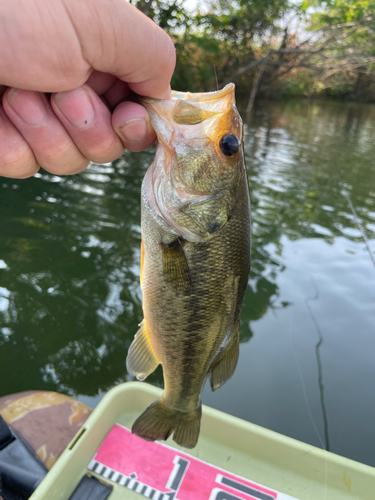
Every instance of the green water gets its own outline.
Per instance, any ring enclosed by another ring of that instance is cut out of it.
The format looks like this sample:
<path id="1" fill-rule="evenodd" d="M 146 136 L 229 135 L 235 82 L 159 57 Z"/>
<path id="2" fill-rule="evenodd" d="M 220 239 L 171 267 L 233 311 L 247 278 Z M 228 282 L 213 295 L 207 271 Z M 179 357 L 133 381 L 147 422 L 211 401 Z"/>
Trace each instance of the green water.
<path id="1" fill-rule="evenodd" d="M 253 212 L 252 270 L 242 312 L 240 361 L 234 377 L 214 395 L 207 386 L 203 398 L 205 403 L 248 420 L 315 445 L 375 466 L 375 107 L 343 104 L 305 102 L 284 104 L 260 103 L 246 131 L 245 143 Z M 29 389 L 39 389 L 66 392 L 93 406 L 112 385 L 132 379 L 126 372 L 125 361 L 127 351 L 142 315 L 139 281 L 140 243 L 140 189 L 143 176 L 153 157 L 152 151 L 126 155 L 112 164 L 93 165 L 80 175 L 64 178 L 40 172 L 35 178 L 20 181 L 0 178 L 0 396 Z M 162 376 L 160 369 L 148 379 L 153 384 L 162 385 Z"/>

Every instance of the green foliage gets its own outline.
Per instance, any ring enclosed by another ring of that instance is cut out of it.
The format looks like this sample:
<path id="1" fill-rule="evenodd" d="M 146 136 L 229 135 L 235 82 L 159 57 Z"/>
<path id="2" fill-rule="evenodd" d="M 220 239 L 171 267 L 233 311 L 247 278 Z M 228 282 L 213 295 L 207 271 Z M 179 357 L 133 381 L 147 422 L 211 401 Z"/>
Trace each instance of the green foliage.
<path id="1" fill-rule="evenodd" d="M 289 8 L 288 0 L 258 0 L 230 2 L 223 0 L 209 3 L 209 11 L 205 13 L 198 12 L 190 17 L 183 34 L 176 31 L 173 36 L 176 45 L 177 57 L 177 67 L 172 83 L 175 89 L 196 91 L 200 90 L 211 91 L 216 88 L 216 74 L 219 83 L 225 81 L 243 65 L 256 58 L 255 51 L 259 51 L 266 40 L 271 36 L 277 34 L 279 30 L 275 24 Z M 249 74 L 244 79 L 249 82 Z"/>
<path id="2" fill-rule="evenodd" d="M 177 29 L 183 29 L 190 24 L 191 20 L 190 16 L 187 13 L 183 5 L 184 1 L 182 0 L 173 0 L 171 1 L 167 0 L 163 1 L 157 0 L 129 0 L 133 4 L 141 11 L 156 22 L 161 27 L 168 32 L 172 32 Z"/>
<path id="3" fill-rule="evenodd" d="M 375 100 L 375 0 L 304 0 L 297 4 L 288 0 L 210 0 L 194 12 L 187 12 L 184 0 L 129 0 L 169 33 L 175 42 L 177 57 L 176 69 L 172 82 L 173 89 L 185 91 L 213 91 L 216 87 L 216 73 L 218 84 L 231 80 L 235 75 L 238 94 L 248 98 L 254 79 L 258 77 L 259 66 L 237 76 L 240 70 L 265 55 L 269 49 L 285 48 L 292 49 L 298 47 L 298 38 L 302 36 L 301 31 L 294 33 L 286 32 L 281 36 L 281 27 L 290 11 L 303 18 L 306 30 L 313 41 L 302 47 L 313 54 L 309 57 L 275 52 L 270 55 L 259 86 L 259 93 L 268 97 L 301 96 L 311 95 Z M 332 50 L 323 57 L 315 52 L 327 46 L 327 39 Z"/>
<path id="4" fill-rule="evenodd" d="M 275 32 L 275 20 L 280 19 L 285 12 L 289 8 L 288 0 L 240 0 L 235 2 L 221 1 L 211 1 L 211 8 L 209 13 L 203 16 L 199 15 L 197 19 L 203 28 L 206 36 L 216 36 L 223 40 L 227 40 L 231 42 L 235 45 L 247 45 L 252 42 L 255 36 L 260 37 L 268 30 Z"/>
<path id="5" fill-rule="evenodd" d="M 375 0 L 307 0 L 300 5 L 301 11 L 305 13 L 308 30 L 314 32 L 318 38 L 317 47 L 333 49 L 325 54 L 328 60 L 324 61 L 325 65 L 328 69 L 324 72 L 324 64 L 322 64 L 322 70 L 315 78 L 313 93 L 333 97 L 368 100 L 373 101 L 375 97 L 373 91 L 375 80 Z"/>
<path id="6" fill-rule="evenodd" d="M 315 14 L 315 20 L 323 24 L 327 23 L 331 25 L 335 25 L 343 23 L 357 22 L 363 20 L 365 17 L 373 15 L 375 10 L 375 4 L 374 0 L 311 0 L 302 2 L 302 7 L 305 11 L 309 7 L 320 8 L 318 13 Z"/>
<path id="7" fill-rule="evenodd" d="M 214 38 L 207 38 L 201 35 L 186 32 L 183 36 L 175 37 L 175 42 L 177 57 L 177 64 L 175 73 L 172 82 L 172 86 L 175 90 L 198 92 L 199 91 L 210 91 L 215 90 L 215 68 L 221 67 L 223 60 L 222 42 Z"/>

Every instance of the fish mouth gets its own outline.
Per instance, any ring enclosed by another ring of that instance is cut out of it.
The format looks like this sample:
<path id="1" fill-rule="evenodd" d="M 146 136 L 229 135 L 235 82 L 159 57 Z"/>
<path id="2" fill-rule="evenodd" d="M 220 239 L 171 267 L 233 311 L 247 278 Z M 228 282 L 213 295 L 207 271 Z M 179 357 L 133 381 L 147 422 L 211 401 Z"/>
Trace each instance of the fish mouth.
<path id="1" fill-rule="evenodd" d="M 138 96 L 139 103 L 143 105 L 150 114 L 151 120 L 159 139 L 164 139 L 169 136 L 166 142 L 169 143 L 176 125 L 182 125 L 184 129 L 186 133 L 186 127 L 204 125 L 211 122 L 211 118 L 222 116 L 232 109 L 235 109 L 235 85 L 231 83 L 220 90 L 203 93 L 197 93 L 172 91 L 170 99 L 159 99 Z M 163 127 L 161 123 L 162 119 L 165 123 Z M 203 136 L 211 135 L 206 133 Z"/>
<path id="2" fill-rule="evenodd" d="M 160 99 L 137 96 L 137 101 L 146 108 L 150 115 L 152 124 L 157 134 L 159 142 L 164 142 L 167 147 L 173 142 L 196 139 L 213 138 L 216 134 L 215 128 L 220 120 L 220 132 L 232 131 L 233 126 L 232 121 L 229 117 L 235 115 L 239 117 L 235 101 L 235 87 L 234 83 L 229 83 L 222 89 L 216 91 L 195 93 L 187 92 L 172 91 L 170 99 Z M 242 127 L 237 127 L 242 139 Z"/>
<path id="3" fill-rule="evenodd" d="M 147 103 L 156 102 L 161 103 L 171 101 L 181 100 L 198 101 L 200 102 L 216 100 L 220 99 L 221 100 L 230 95 L 233 95 L 233 103 L 234 101 L 235 87 L 235 83 L 229 83 L 223 88 L 219 90 L 209 92 L 205 92 L 193 93 L 189 92 L 171 91 L 171 99 L 161 99 L 153 98 L 145 96 L 145 97 L 137 95 L 139 102 L 147 107 Z"/>

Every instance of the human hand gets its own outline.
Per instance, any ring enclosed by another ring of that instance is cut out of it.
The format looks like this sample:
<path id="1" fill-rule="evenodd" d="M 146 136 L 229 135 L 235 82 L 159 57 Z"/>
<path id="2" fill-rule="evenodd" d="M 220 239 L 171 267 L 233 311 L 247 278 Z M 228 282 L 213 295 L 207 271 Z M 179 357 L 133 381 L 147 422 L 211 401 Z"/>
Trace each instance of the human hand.
<path id="1" fill-rule="evenodd" d="M 175 54 L 173 42 L 158 26 L 125 0 L 0 0 L 0 43 L 2 54 L 0 60 L 0 94 L 3 104 L 0 108 L 0 177 L 25 178 L 34 175 L 41 167 L 57 175 L 75 174 L 86 168 L 90 160 L 99 163 L 109 162 L 119 157 L 126 148 L 132 151 L 140 151 L 150 146 L 156 139 L 147 111 L 139 104 L 126 100 L 132 92 L 158 98 L 164 98 L 170 91 L 169 83 L 175 66 Z"/>

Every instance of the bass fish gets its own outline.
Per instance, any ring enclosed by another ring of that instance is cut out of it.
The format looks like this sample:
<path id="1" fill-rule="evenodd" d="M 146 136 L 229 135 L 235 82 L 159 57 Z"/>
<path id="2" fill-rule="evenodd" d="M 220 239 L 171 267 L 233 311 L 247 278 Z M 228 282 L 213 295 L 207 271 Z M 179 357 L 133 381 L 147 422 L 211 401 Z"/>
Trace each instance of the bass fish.
<path id="1" fill-rule="evenodd" d="M 216 390 L 233 375 L 239 355 L 239 314 L 246 288 L 250 269 L 250 203 L 243 148 L 243 124 L 235 105 L 234 84 L 229 84 L 223 90 L 207 93 L 191 93 L 173 92 L 170 100 L 142 98 L 142 103 L 148 111 L 158 139 L 155 158 L 143 180 L 141 195 L 141 282 L 144 318 L 128 352 L 126 369 L 142 381 L 161 364 L 163 369 L 165 387 L 161 398 L 150 405 L 133 424 L 132 432 L 148 441 L 165 440 L 173 433 L 173 439 L 180 446 L 193 449 L 199 437 L 201 414 L 201 398 L 206 379 L 210 376 L 211 390 Z"/>

